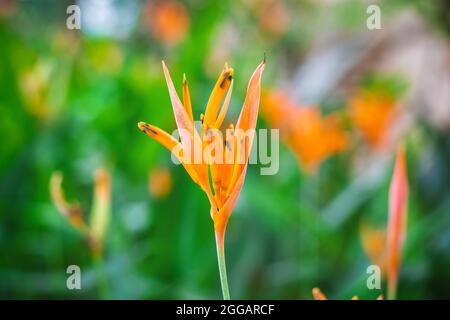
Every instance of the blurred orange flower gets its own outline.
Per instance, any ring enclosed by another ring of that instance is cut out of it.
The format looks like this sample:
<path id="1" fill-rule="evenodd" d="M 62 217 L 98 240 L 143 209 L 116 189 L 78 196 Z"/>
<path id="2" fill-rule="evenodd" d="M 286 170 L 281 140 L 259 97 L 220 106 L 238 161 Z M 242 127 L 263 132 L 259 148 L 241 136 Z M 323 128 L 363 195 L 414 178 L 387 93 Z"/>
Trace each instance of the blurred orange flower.
<path id="1" fill-rule="evenodd" d="M 349 104 L 349 114 L 352 121 L 361 133 L 363 137 L 372 148 L 382 148 L 388 141 L 390 128 L 396 115 L 396 102 L 394 98 L 386 94 L 376 91 L 363 90 L 359 92 L 350 99 Z"/>
<path id="2" fill-rule="evenodd" d="M 347 146 L 347 137 L 342 128 L 340 119 L 338 114 L 334 113 L 326 116 L 322 116 L 317 108 L 313 107 L 301 107 L 294 104 L 290 101 L 287 95 L 281 92 L 270 91 L 263 94 L 262 107 L 262 115 L 272 128 L 279 128 L 281 136 L 284 141 L 296 155 L 300 164 L 309 172 L 314 172 L 321 161 L 330 156 L 337 153 L 342 150 Z"/>
<path id="3" fill-rule="evenodd" d="M 189 14 L 186 8 L 182 3 L 175 1 L 158 1 L 154 2 L 148 2 L 146 9 L 146 21 L 151 34 L 156 39 L 166 45 L 175 45 L 185 38 L 186 35 L 189 28 L 190 21 Z"/>
<path id="4" fill-rule="evenodd" d="M 150 171 L 148 185 L 150 194 L 157 199 L 164 198 L 169 194 L 172 188 L 172 177 L 170 171 L 165 167 L 154 168 L 151 172 Z"/>
<path id="5" fill-rule="evenodd" d="M 280 0 L 259 0 L 254 2 L 254 8 L 256 11 L 258 20 L 260 25 L 267 34 L 276 37 L 278 37 L 284 34 L 288 28 L 291 20 L 291 13 L 285 2 Z"/>

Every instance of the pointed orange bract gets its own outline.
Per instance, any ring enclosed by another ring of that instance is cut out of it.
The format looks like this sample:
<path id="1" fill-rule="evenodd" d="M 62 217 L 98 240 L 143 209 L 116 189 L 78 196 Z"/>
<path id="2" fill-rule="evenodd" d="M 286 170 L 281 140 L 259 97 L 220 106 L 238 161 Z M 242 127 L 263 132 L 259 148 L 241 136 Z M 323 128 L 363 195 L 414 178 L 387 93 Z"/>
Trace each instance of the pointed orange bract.
<path id="1" fill-rule="evenodd" d="M 398 276 L 400 265 L 402 248 L 406 233 L 408 190 L 408 182 L 404 147 L 400 147 L 397 152 L 394 170 L 391 180 L 389 192 L 389 208 L 387 232 L 383 230 L 364 225 L 361 228 L 361 238 L 363 247 L 371 261 L 381 268 L 381 274 L 387 276 L 388 290 L 388 299 L 394 299 L 396 295 Z"/>
<path id="2" fill-rule="evenodd" d="M 387 234 L 387 268 L 388 290 L 388 296 L 390 299 L 395 298 L 397 286 L 401 257 L 401 253 L 405 237 L 407 216 L 408 182 L 406 167 L 405 153 L 403 147 L 400 147 L 397 153 L 395 165 L 389 191 L 389 216 Z"/>
<path id="3" fill-rule="evenodd" d="M 298 106 L 291 102 L 286 94 L 282 92 L 267 92 L 263 95 L 262 114 L 271 127 L 280 129 L 281 137 L 297 157 L 300 164 L 309 172 L 314 172 L 321 161 L 332 155 L 337 153 L 342 150 L 347 146 L 347 137 L 342 129 L 339 116 L 335 113 L 326 116 L 322 116 L 316 107 L 308 107 Z"/>
<path id="4" fill-rule="evenodd" d="M 178 158 L 194 181 L 206 192 L 211 205 L 211 216 L 213 220 L 217 238 L 222 245 L 227 223 L 241 191 L 245 178 L 249 154 L 253 141 L 253 136 L 239 135 L 238 130 L 245 131 L 249 129 L 255 129 L 259 107 L 261 78 L 265 65 L 265 59 L 256 69 L 250 80 L 245 101 L 236 125 L 236 131 L 232 125 L 224 141 L 214 130 L 222 125 L 230 102 L 234 70 L 225 65 L 216 83 L 207 105 L 204 116 L 201 116 L 202 126 L 201 136 L 196 130 L 193 122 L 191 101 L 185 75 L 183 79 L 183 104 L 179 99 L 167 68 L 163 61 L 163 69 L 167 84 L 175 118 L 181 139 L 181 143 L 164 131 L 143 121 L 138 124 L 139 129 L 162 144 Z M 203 154 L 213 143 L 217 144 L 222 152 L 224 160 L 229 154 L 232 161 L 231 163 L 217 163 L 204 161 Z M 209 181 L 209 171 L 212 179 L 212 188 Z M 196 159 L 201 151 L 200 161 Z M 196 150 L 196 146 L 200 146 L 200 150 Z"/>

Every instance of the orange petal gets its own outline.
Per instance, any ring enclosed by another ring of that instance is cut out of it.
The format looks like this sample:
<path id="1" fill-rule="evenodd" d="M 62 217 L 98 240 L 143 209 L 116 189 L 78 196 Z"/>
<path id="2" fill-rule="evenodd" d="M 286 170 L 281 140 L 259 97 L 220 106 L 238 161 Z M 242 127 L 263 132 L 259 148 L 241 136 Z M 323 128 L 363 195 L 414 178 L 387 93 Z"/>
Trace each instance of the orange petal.
<path id="1" fill-rule="evenodd" d="M 232 177 L 236 155 L 233 154 L 236 150 L 234 135 L 234 125 L 230 123 L 230 127 L 226 131 L 224 147 L 224 160 L 223 164 L 219 165 L 219 170 L 221 174 L 220 196 L 219 198 L 222 205 L 227 195 L 227 191 Z"/>
<path id="2" fill-rule="evenodd" d="M 213 129 L 208 129 L 206 135 L 208 135 L 208 139 L 209 140 L 205 141 L 203 153 L 208 159 L 212 183 L 216 200 L 219 204 L 219 196 L 222 176 L 222 173 L 220 169 L 222 165 L 224 148 L 223 147 L 223 138 L 220 131 Z"/>
<path id="3" fill-rule="evenodd" d="M 183 74 L 183 104 L 188 115 L 191 121 L 193 122 L 193 117 L 191 101 L 189 91 L 187 80 L 185 74 Z"/>
<path id="4" fill-rule="evenodd" d="M 260 99 L 261 85 L 261 77 L 264 70 L 266 61 L 264 60 L 257 68 L 253 74 L 248 86 L 247 92 L 243 107 L 240 114 L 239 118 L 237 122 L 236 129 L 241 129 L 245 131 L 248 129 L 255 129 L 256 125 Z"/>
<path id="5" fill-rule="evenodd" d="M 178 141 L 172 136 L 163 130 L 155 126 L 148 124 L 144 122 L 139 122 L 138 127 L 140 130 L 148 135 L 153 138 L 164 146 L 170 151 L 172 152 L 175 147 L 178 146 L 182 149 L 182 147 Z M 174 154 L 178 157 L 179 155 Z"/>
<path id="6" fill-rule="evenodd" d="M 144 122 L 139 122 L 138 127 L 141 131 L 153 138 L 160 143 L 176 156 L 177 158 L 184 167 L 194 182 L 198 184 L 200 183 L 198 175 L 192 164 L 186 163 L 183 159 L 183 154 L 184 150 L 181 144 L 172 136 L 163 130 L 155 126 L 148 124 Z M 174 149 L 181 150 L 178 152 Z"/>
<path id="7" fill-rule="evenodd" d="M 264 70 L 266 61 L 264 60 L 257 68 L 250 79 L 245 100 L 236 127 L 236 137 L 240 134 L 246 134 L 247 130 L 251 129 L 255 129 L 258 114 L 261 88 L 261 77 Z M 248 158 L 252 145 L 254 136 L 252 134 L 249 139 L 247 139 L 236 141 L 236 155 L 238 160 L 242 156 L 244 157 L 244 161 L 236 161 L 234 165 L 233 172 L 230 185 L 228 187 L 228 194 L 234 188 L 234 184 L 240 174 L 246 167 L 248 162 Z"/>
<path id="8" fill-rule="evenodd" d="M 229 195 L 234 189 L 236 183 L 239 178 L 243 168 L 246 166 L 246 158 L 242 160 L 245 155 L 245 150 L 243 146 L 247 141 L 244 142 L 244 138 L 241 139 L 235 136 L 232 143 L 231 142 L 232 147 L 235 152 L 234 157 L 234 163 L 230 172 L 231 173 L 229 181 L 227 185 L 227 189 L 226 196 L 228 197 Z"/>
<path id="9" fill-rule="evenodd" d="M 389 217 L 387 235 L 387 272 L 389 292 L 389 298 L 394 298 L 396 293 L 397 283 L 401 257 L 401 252 L 405 236 L 407 215 L 408 184 L 405 155 L 403 147 L 400 147 L 397 153 L 395 165 L 389 191 Z"/>
<path id="10" fill-rule="evenodd" d="M 229 68 L 227 64 L 226 64 L 218 79 L 212 92 L 206 107 L 205 113 L 204 124 L 205 128 L 212 128 L 216 120 L 217 115 L 222 101 L 231 83 L 234 72 L 233 68 Z"/>
<path id="11" fill-rule="evenodd" d="M 187 113 L 177 94 L 168 70 L 163 60 L 162 63 L 163 69 L 168 88 L 174 114 L 179 132 L 184 153 L 185 153 L 184 158 L 189 160 L 192 168 L 197 174 L 199 183 L 203 190 L 210 193 L 210 189 L 208 177 L 208 169 L 205 163 L 196 164 L 194 160 L 195 156 L 202 157 L 202 154 L 192 154 L 196 152 L 201 152 L 202 141 Z M 200 146 L 197 151 L 194 146 Z"/>
<path id="12" fill-rule="evenodd" d="M 213 128 L 220 128 L 225 118 L 229 106 L 232 93 L 233 85 L 234 81 L 232 80 L 228 91 L 227 93 L 221 109 L 216 121 L 213 126 Z"/>
<path id="13" fill-rule="evenodd" d="M 213 218 L 214 222 L 214 226 L 216 233 L 223 236 L 225 232 L 228 220 L 233 210 L 243 186 L 245 179 L 246 172 L 247 166 L 245 166 L 239 177 L 234 188 L 227 198 L 225 202 L 218 212 L 211 211 L 211 214 Z"/>
<path id="14" fill-rule="evenodd" d="M 167 84 L 174 114 L 174 115 L 181 138 L 181 142 L 186 153 L 190 158 L 192 151 L 193 143 L 201 142 L 200 138 L 194 128 L 194 125 L 179 98 L 174 87 L 170 74 L 163 60 L 162 62 L 163 70 Z"/>

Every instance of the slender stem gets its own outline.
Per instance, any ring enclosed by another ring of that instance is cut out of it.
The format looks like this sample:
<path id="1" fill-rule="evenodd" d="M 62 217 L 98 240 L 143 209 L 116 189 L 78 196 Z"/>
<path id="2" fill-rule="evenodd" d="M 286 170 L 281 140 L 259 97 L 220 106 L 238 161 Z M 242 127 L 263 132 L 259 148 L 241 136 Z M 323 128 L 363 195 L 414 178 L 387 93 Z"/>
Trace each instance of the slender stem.
<path id="1" fill-rule="evenodd" d="M 227 277 L 225 258 L 224 249 L 224 233 L 220 233 L 216 232 L 216 246 L 218 262 L 220 278 L 223 296 L 224 301 L 225 300 L 230 300 L 230 296 Z"/>
<path id="2" fill-rule="evenodd" d="M 110 298 L 110 293 L 109 288 L 108 281 L 105 270 L 103 260 L 101 253 L 97 252 L 93 252 L 93 259 L 97 276 L 98 281 L 99 295 L 100 299 L 105 300 L 111 299 Z"/>

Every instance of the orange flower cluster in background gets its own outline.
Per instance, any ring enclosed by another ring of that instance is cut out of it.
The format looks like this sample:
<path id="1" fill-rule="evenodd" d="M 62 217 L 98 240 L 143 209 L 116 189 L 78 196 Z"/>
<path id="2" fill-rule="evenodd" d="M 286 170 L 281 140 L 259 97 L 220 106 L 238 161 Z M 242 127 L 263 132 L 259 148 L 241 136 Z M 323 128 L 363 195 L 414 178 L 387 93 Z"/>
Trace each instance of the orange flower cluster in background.
<path id="1" fill-rule="evenodd" d="M 373 148 L 381 149 L 387 144 L 389 136 L 390 127 L 396 115 L 396 102 L 394 98 L 381 92 L 364 90 L 354 95 L 349 102 L 349 112 L 350 118 L 355 126 L 360 132 L 369 145 Z"/>
<path id="2" fill-rule="evenodd" d="M 270 91 L 263 94 L 262 110 L 262 114 L 271 128 L 279 128 L 281 136 L 284 141 L 297 157 L 301 165 L 309 172 L 314 172 L 319 164 L 325 159 L 330 156 L 337 153 L 346 147 L 348 141 L 347 136 L 342 127 L 339 115 L 335 113 L 325 116 L 321 115 L 320 110 L 315 107 L 301 107 L 296 105 L 290 101 L 287 95 L 281 92 Z"/>
<path id="3" fill-rule="evenodd" d="M 175 1 L 157 1 L 155 2 L 148 2 L 146 9 L 146 22 L 152 36 L 157 40 L 166 45 L 175 45 L 184 39 L 188 31 L 190 23 L 189 13 L 186 8 L 182 3 Z"/>

